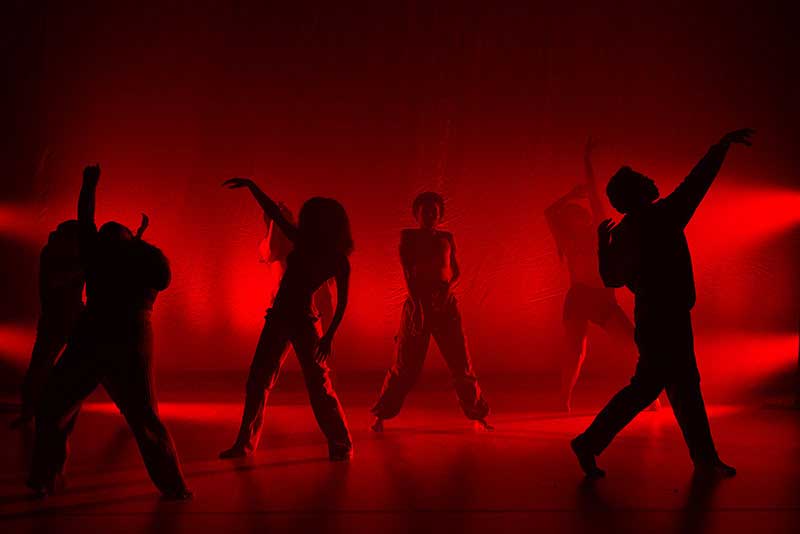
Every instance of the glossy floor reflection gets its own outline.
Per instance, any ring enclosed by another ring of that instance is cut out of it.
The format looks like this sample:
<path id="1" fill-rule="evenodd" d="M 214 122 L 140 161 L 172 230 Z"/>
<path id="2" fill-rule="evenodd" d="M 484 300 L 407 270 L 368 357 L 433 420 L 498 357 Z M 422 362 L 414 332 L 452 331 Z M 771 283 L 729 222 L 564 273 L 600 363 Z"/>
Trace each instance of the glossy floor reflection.
<path id="1" fill-rule="evenodd" d="M 642 414 L 599 460 L 609 476 L 594 483 L 584 481 L 568 447 L 568 440 L 590 421 L 590 411 L 570 416 L 548 411 L 514 411 L 525 391 L 493 394 L 495 433 L 479 432 L 461 417 L 451 393 L 419 392 L 383 435 L 369 433 L 367 410 L 372 392 L 342 392 L 356 443 L 355 458 L 350 464 L 329 464 L 326 447 L 302 392 L 281 392 L 270 407 L 262 446 L 256 457 L 236 462 L 216 460 L 216 454 L 234 438 L 240 412 L 239 396 L 233 391 L 211 402 L 162 402 L 161 411 L 177 443 L 195 499 L 186 503 L 161 502 L 147 478 L 132 438 L 115 408 L 98 397 L 84 407 L 74 434 L 68 493 L 42 502 L 30 499 L 23 485 L 30 436 L 7 429 L 11 414 L 2 415 L 2 474 L 0 478 L 0 512 L 4 532 L 263 532 L 267 529 L 302 532 L 423 532 L 435 529 L 452 533 L 486 531 L 595 532 L 796 532 L 800 519 L 800 415 L 796 411 L 713 405 L 710 411 L 715 436 L 722 456 L 739 469 L 739 477 L 717 483 L 693 478 L 690 462 L 670 410 Z"/>

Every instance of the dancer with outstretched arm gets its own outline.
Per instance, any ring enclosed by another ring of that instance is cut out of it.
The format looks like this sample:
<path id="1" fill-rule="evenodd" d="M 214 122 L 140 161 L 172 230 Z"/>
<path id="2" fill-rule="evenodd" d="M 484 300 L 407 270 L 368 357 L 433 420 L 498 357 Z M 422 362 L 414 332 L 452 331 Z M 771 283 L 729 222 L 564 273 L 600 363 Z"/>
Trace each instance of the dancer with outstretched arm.
<path id="1" fill-rule="evenodd" d="M 347 307 L 350 271 L 349 257 L 353 246 L 348 217 L 342 205 L 334 199 L 314 197 L 305 202 L 300 211 L 297 226 L 286 218 L 278 205 L 248 178 L 233 178 L 223 184 L 232 189 L 247 188 L 264 211 L 294 246 L 286 259 L 286 265 L 277 294 L 267 314 L 247 379 L 245 404 L 240 429 L 233 446 L 220 454 L 220 458 L 237 458 L 253 454 L 259 443 L 268 393 L 275 384 L 288 351 L 289 343 L 293 346 L 302 370 L 314 415 L 328 442 L 329 458 L 333 461 L 348 460 L 352 455 L 352 441 L 342 408 L 331 383 L 327 361 L 332 349 L 333 340 Z M 319 319 L 312 313 L 313 294 L 332 277 L 337 281 L 337 306 L 327 330 L 320 338 L 315 322 Z"/>
<path id="2" fill-rule="evenodd" d="M 684 230 L 715 179 L 732 144 L 750 145 L 751 129 L 744 129 L 729 133 L 713 146 L 678 187 L 667 197 L 659 200 L 659 190 L 650 178 L 625 165 L 609 181 L 606 192 L 613 207 L 625 216 L 615 227 L 609 218 L 598 227 L 599 269 L 605 285 L 609 287 L 627 286 L 635 295 L 635 338 L 639 351 L 639 359 L 632 381 L 614 396 L 586 430 L 570 443 L 584 472 L 590 477 L 605 476 L 594 460 L 627 424 L 665 390 L 697 471 L 724 476 L 735 476 L 736 470 L 721 461 L 714 444 L 700 386 L 700 378 L 695 357 L 691 313 L 696 297 L 691 257 Z"/>

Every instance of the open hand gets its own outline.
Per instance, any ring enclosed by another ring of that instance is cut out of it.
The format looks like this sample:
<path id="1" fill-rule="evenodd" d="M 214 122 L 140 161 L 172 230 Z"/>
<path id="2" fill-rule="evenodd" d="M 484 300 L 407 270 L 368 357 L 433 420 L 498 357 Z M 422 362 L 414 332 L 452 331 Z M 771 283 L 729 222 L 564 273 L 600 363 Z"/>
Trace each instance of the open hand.
<path id="1" fill-rule="evenodd" d="M 225 181 L 222 185 L 231 189 L 235 189 L 245 187 L 250 187 L 254 185 L 253 181 L 248 178 L 236 177 Z"/>
<path id="2" fill-rule="evenodd" d="M 751 128 L 743 128 L 745 129 L 736 130 L 728 133 L 723 136 L 720 142 L 723 144 L 742 144 L 746 146 L 751 146 L 752 144 L 750 140 L 751 136 L 755 133 L 755 130 Z"/>
<path id="3" fill-rule="evenodd" d="M 612 219 L 609 218 L 602 221 L 598 227 L 597 231 L 598 237 L 598 242 L 600 247 L 605 247 L 609 245 L 611 240 L 611 232 L 615 225 Z"/>
<path id="4" fill-rule="evenodd" d="M 331 353 L 332 349 L 332 338 L 325 335 L 320 338 L 316 353 L 315 359 L 317 363 L 324 363 L 327 359 Z"/>
<path id="5" fill-rule="evenodd" d="M 83 179 L 84 183 L 88 185 L 93 187 L 97 185 L 101 173 L 99 164 L 96 164 L 85 167 L 83 174 Z"/>

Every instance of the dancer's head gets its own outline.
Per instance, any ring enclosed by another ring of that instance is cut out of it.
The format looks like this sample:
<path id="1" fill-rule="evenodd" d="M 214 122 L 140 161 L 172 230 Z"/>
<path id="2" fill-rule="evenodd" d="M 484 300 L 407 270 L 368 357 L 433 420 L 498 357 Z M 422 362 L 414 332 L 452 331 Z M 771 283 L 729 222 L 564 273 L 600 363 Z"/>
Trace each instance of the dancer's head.
<path id="1" fill-rule="evenodd" d="M 134 235 L 130 229 L 120 223 L 113 221 L 109 221 L 101 226 L 98 232 L 98 238 L 103 243 L 109 243 L 132 240 Z"/>
<path id="2" fill-rule="evenodd" d="M 48 243 L 49 247 L 53 248 L 65 253 L 70 253 L 77 250 L 78 246 L 79 232 L 80 227 L 78 221 L 73 219 L 64 221 L 57 226 L 55 230 L 50 233 L 48 239 Z"/>
<path id="3" fill-rule="evenodd" d="M 436 227 L 442 220 L 444 213 L 444 199 L 440 194 L 433 192 L 422 192 L 413 200 L 412 209 L 415 218 L 421 228 L 432 229 Z"/>
<path id="4" fill-rule="evenodd" d="M 607 195 L 612 206 L 619 212 L 624 214 L 634 212 L 649 205 L 659 198 L 660 193 L 654 181 L 648 177 L 635 171 L 627 166 L 623 166 L 610 179 L 607 186 Z"/>
<path id="5" fill-rule="evenodd" d="M 298 226 L 300 245 L 307 248 L 321 251 L 328 254 L 348 256 L 352 251 L 354 246 L 348 216 L 343 206 L 335 199 L 320 197 L 313 197 L 303 204 L 298 217 Z"/>

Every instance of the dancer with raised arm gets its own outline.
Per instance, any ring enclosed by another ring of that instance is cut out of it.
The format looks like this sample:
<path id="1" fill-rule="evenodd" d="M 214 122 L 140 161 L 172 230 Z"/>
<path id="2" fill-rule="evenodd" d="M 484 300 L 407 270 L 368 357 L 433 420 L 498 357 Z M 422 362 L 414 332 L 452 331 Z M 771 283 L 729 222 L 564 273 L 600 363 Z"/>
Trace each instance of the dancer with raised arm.
<path id="1" fill-rule="evenodd" d="M 343 411 L 330 380 L 326 361 L 331 353 L 334 336 L 344 316 L 348 299 L 350 270 L 349 257 L 353 247 L 348 217 L 342 205 L 334 199 L 315 197 L 305 202 L 300 211 L 297 226 L 286 218 L 280 207 L 251 180 L 246 178 L 234 178 L 223 183 L 231 189 L 248 188 L 265 213 L 292 244 L 293 248 L 286 258 L 286 265 L 277 294 L 266 316 L 265 324 L 255 351 L 247 382 L 245 403 L 240 429 L 233 446 L 220 454 L 220 458 L 235 458 L 253 454 L 258 447 L 268 393 L 276 382 L 290 343 L 294 349 L 301 367 L 315 417 L 328 442 L 329 458 L 333 461 L 348 460 L 352 455 L 352 442 Z M 324 335 L 320 338 L 312 308 L 312 299 L 315 292 L 332 277 L 336 279 L 337 295 L 336 310 Z"/>
<path id="2" fill-rule="evenodd" d="M 402 230 L 400 241 L 400 258 L 409 295 L 403 305 L 400 328 L 396 341 L 396 362 L 387 374 L 378 400 L 371 410 L 374 418 L 371 428 L 378 433 L 384 430 L 384 420 L 397 416 L 405 399 L 421 373 L 431 337 L 436 341 L 450 371 L 461 408 L 466 417 L 486 429 L 493 429 L 486 420 L 489 412 L 489 405 L 483 396 L 474 371 L 462 326 L 460 311 L 451 289 L 460 275 L 453 234 L 437 228 L 444 213 L 444 200 L 438 193 L 426 192 L 417 196 L 412 205 L 412 211 L 420 228 Z"/>
<path id="3" fill-rule="evenodd" d="M 635 338 L 639 351 L 639 359 L 632 381 L 614 396 L 586 430 L 570 443 L 586 476 L 599 477 L 606 473 L 596 465 L 596 458 L 627 424 L 665 389 L 696 470 L 723 476 L 735 476 L 736 470 L 721 461 L 715 448 L 700 387 L 700 380 L 694 349 L 691 314 L 696 298 L 691 257 L 684 230 L 715 179 L 732 144 L 750 145 L 751 129 L 744 129 L 729 133 L 713 146 L 678 187 L 667 197 L 659 200 L 659 190 L 651 179 L 625 165 L 609 181 L 606 192 L 613 207 L 625 216 L 615 227 L 609 218 L 598 227 L 600 274 L 607 288 L 627 286 L 635 295 Z"/>
<path id="4" fill-rule="evenodd" d="M 613 337 L 619 346 L 633 348 L 634 326 L 615 298 L 615 289 L 605 287 L 598 271 L 598 262 L 594 228 L 606 217 L 606 211 L 598 192 L 591 156 L 596 144 L 590 136 L 584 150 L 585 183 L 579 184 L 545 210 L 545 217 L 556 244 L 559 257 L 566 260 L 570 281 L 570 286 L 563 305 L 563 321 L 565 336 L 565 358 L 562 364 L 561 405 L 567 412 L 571 411 L 572 395 L 586 356 L 587 346 L 587 332 L 589 322 L 597 324 Z M 652 407 L 657 410 L 659 404 L 657 398 Z M 588 201 L 589 209 L 583 206 Z"/>
<path id="5" fill-rule="evenodd" d="M 63 482 L 63 473 L 68 451 L 67 440 L 74 426 L 82 402 L 101 383 L 132 429 L 150 478 L 166 498 L 186 499 L 192 496 L 185 483 L 172 439 L 159 416 L 153 380 L 153 338 L 150 317 L 158 293 L 168 287 L 171 275 L 167 259 L 159 249 L 140 239 L 148 220 L 145 215 L 142 227 L 136 235 L 120 223 L 107 221 L 98 231 L 94 221 L 96 188 L 100 177 L 100 167 L 96 165 L 85 168 L 78 206 L 79 251 L 86 278 L 86 307 L 64 352 L 52 371 L 39 401 L 35 417 L 36 431 L 32 467 L 28 485 L 41 496 L 58 492 Z"/>

